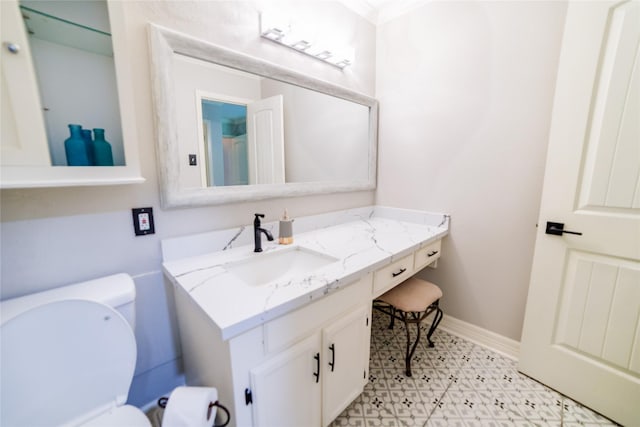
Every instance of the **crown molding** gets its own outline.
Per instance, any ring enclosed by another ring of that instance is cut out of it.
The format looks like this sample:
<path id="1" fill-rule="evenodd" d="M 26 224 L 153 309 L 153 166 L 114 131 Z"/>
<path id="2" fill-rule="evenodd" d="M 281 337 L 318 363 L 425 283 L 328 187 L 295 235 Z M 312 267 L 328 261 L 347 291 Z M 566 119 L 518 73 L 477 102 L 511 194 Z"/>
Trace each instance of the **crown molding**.
<path id="1" fill-rule="evenodd" d="M 433 0 L 341 0 L 342 4 L 354 12 L 363 17 L 375 25 L 380 25 L 416 9 Z"/>

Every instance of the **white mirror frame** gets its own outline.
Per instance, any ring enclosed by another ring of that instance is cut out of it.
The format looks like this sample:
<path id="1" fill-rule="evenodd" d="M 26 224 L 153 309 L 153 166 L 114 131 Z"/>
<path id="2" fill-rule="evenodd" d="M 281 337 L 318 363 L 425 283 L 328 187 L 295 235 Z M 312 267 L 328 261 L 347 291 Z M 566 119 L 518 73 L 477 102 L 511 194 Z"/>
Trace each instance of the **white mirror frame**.
<path id="1" fill-rule="evenodd" d="M 378 103 L 375 99 L 324 81 L 315 79 L 260 59 L 226 49 L 204 41 L 149 23 L 150 57 L 157 143 L 157 153 L 160 179 L 162 208 L 171 208 L 216 205 L 245 201 L 328 193 L 371 190 L 376 188 Z M 348 182 L 338 181 L 232 186 L 224 187 L 180 188 L 179 183 L 180 166 L 179 143 L 174 97 L 172 56 L 176 53 L 192 57 L 281 81 L 354 102 L 368 107 L 370 112 L 369 127 L 369 168 L 367 180 Z"/>

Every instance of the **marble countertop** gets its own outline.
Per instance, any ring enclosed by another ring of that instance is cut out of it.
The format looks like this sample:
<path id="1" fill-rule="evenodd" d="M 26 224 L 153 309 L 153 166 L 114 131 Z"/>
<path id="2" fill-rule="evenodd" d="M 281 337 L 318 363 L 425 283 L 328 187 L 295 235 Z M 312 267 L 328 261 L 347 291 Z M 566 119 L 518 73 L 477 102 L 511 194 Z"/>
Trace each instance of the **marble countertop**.
<path id="1" fill-rule="evenodd" d="M 301 228 L 309 230 L 304 232 L 296 232 L 294 222 L 294 242 L 291 246 L 277 244 L 277 227 L 274 233 L 276 241 L 270 243 L 263 237 L 263 253 L 253 253 L 253 244 L 234 247 L 228 244 L 221 250 L 164 262 L 163 267 L 165 275 L 176 285 L 185 290 L 221 330 L 223 339 L 228 339 L 350 284 L 367 274 L 409 254 L 421 247 L 443 237 L 448 233 L 449 215 L 380 207 L 371 208 L 337 212 L 336 222 L 345 221 L 336 225 L 325 225 L 332 222 L 330 215 L 318 216 L 317 228 L 313 230 L 313 221 L 301 219 Z M 285 251 L 298 246 L 338 259 L 336 261 L 305 274 L 279 281 L 274 281 L 261 286 L 249 286 L 224 267 L 242 260 L 250 260 L 280 251 Z M 172 244 L 188 244 L 184 241 Z M 247 231 L 242 227 L 238 233 Z"/>

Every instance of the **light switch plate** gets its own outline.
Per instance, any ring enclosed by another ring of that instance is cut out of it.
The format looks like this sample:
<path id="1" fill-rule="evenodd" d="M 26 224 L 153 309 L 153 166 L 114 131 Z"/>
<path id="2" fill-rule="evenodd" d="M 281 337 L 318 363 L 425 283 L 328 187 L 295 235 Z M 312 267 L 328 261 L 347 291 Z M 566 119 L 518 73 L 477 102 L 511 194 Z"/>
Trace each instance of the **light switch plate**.
<path id="1" fill-rule="evenodd" d="M 137 236 L 143 235 L 154 234 L 155 230 L 153 216 L 153 211 L 152 207 L 148 207 L 144 208 L 136 208 L 132 209 L 133 222 L 135 234 Z"/>

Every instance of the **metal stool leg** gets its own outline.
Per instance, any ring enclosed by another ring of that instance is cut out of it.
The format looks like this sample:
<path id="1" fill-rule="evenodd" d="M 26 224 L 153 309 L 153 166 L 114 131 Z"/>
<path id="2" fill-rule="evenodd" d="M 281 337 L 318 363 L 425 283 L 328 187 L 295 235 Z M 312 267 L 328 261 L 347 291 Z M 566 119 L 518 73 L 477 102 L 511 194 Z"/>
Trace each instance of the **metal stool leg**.
<path id="1" fill-rule="evenodd" d="M 443 315 L 443 311 L 439 308 L 439 300 L 432 304 L 432 305 L 436 311 L 433 322 L 429 330 L 427 335 L 428 345 L 430 348 L 434 347 L 434 343 L 432 342 L 431 337 L 434 332 L 442 319 Z"/>
<path id="2" fill-rule="evenodd" d="M 419 312 L 418 314 L 411 312 L 413 319 L 409 320 L 408 317 L 409 313 L 404 313 L 403 311 L 403 315 L 406 331 L 407 339 L 405 364 L 406 368 L 405 372 L 408 377 L 412 377 L 411 364 L 411 360 L 420 339 L 420 321 Z M 416 335 L 416 339 L 411 346 L 411 340 L 409 328 L 409 323 L 415 323 L 417 332 Z"/>

